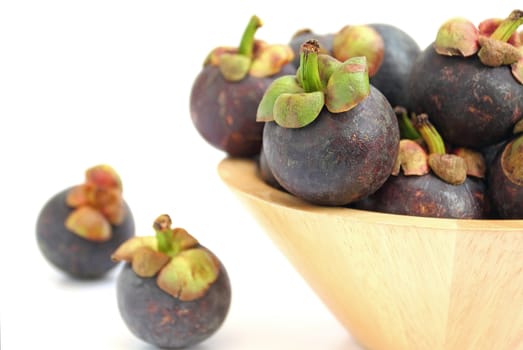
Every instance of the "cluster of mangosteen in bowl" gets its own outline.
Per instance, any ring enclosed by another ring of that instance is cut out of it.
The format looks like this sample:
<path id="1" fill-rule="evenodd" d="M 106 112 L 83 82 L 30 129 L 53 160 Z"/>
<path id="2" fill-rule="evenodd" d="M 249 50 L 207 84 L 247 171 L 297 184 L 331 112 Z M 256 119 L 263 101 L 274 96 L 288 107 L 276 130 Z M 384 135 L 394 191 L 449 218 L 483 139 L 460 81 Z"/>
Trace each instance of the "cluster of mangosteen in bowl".
<path id="1" fill-rule="evenodd" d="M 514 10 L 506 19 L 486 19 L 477 26 L 465 18 L 453 18 L 444 23 L 435 34 L 435 41 L 422 51 L 408 34 L 394 26 L 386 24 L 350 25 L 335 33 L 320 35 L 308 29 L 298 31 L 288 43 L 294 56 L 278 62 L 290 62 L 296 70 L 290 74 L 279 73 L 269 77 L 269 82 L 257 102 L 233 98 L 231 103 L 221 105 L 221 116 L 205 113 L 192 100 L 191 111 L 194 120 L 229 120 L 232 125 L 241 119 L 257 128 L 260 151 L 247 154 L 221 147 L 230 156 L 257 157 L 260 176 L 269 184 L 314 204 L 325 206 L 342 206 L 396 214 L 467 219 L 504 218 L 523 218 L 523 35 L 518 29 L 523 22 L 522 11 Z M 246 95 L 253 94 L 237 82 L 231 82 L 234 88 L 220 87 L 216 93 L 206 94 L 218 106 L 238 87 Z M 231 138 L 238 139 L 239 129 L 220 129 Z M 199 101 L 200 85 L 198 77 L 191 95 Z M 230 106 L 243 108 L 236 115 Z"/>

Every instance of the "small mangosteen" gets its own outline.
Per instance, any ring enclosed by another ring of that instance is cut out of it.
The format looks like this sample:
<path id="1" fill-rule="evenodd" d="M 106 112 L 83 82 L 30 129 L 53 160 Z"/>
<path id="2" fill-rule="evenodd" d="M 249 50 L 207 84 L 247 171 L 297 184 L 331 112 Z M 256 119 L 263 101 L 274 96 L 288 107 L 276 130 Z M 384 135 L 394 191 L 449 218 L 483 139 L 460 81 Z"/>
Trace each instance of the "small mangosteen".
<path id="1" fill-rule="evenodd" d="M 479 149 L 498 143 L 509 138 L 514 124 L 523 117 L 523 48 L 514 46 L 520 39 L 508 40 L 512 37 L 516 39 L 516 30 L 523 22 L 523 11 L 514 10 L 507 19 L 498 21 L 486 20 L 493 25 L 480 25 L 479 29 L 466 19 L 460 18 L 450 19 L 440 27 L 435 41 L 420 54 L 413 66 L 408 88 L 412 99 L 412 111 L 419 113 L 427 113 L 446 141 L 453 145 Z"/>
<path id="2" fill-rule="evenodd" d="M 309 40 L 302 45 L 301 64 L 296 74 L 278 78 L 269 86 L 258 108 L 257 120 L 265 123 L 263 138 L 263 150 L 268 164 L 279 184 L 289 192 L 310 202 L 322 205 L 344 205 L 359 199 L 377 190 L 390 175 L 398 151 L 399 131 L 395 114 L 387 99 L 375 88 L 369 84 L 366 61 L 366 57 L 353 57 L 342 63 L 329 55 L 319 54 L 319 46 L 317 40 Z"/>
<path id="3" fill-rule="evenodd" d="M 397 161 L 393 172 L 381 188 L 372 194 L 354 204 L 353 208 L 396 214 L 427 217 L 480 219 L 488 217 L 490 208 L 483 179 L 485 175 L 485 164 L 481 154 L 473 150 L 459 148 L 452 154 L 448 154 L 444 143 L 440 135 L 428 119 L 426 113 L 415 116 L 415 122 L 419 137 L 407 138 L 402 134 Z M 400 130 L 412 130 L 409 120 L 402 116 L 399 122 L 404 125 Z"/>
<path id="4" fill-rule="evenodd" d="M 129 207 L 122 197 L 122 184 L 119 176 L 114 169 L 107 165 L 98 165 L 87 169 L 84 183 L 61 191 L 52 197 L 41 210 L 37 219 L 36 228 L 36 236 L 38 245 L 43 255 L 52 265 L 76 278 L 100 278 L 117 264 L 111 260 L 111 254 L 121 243 L 134 235 L 134 220 Z"/>
<path id="5" fill-rule="evenodd" d="M 365 56 L 367 60 L 370 82 L 375 87 L 385 96 L 393 107 L 400 106 L 410 109 L 410 99 L 408 95 L 408 84 L 411 70 L 415 60 L 422 50 L 412 37 L 397 26 L 381 23 L 372 23 L 364 25 L 349 25 L 345 26 L 335 33 L 319 35 L 308 29 L 296 32 L 291 40 L 290 45 L 295 54 L 295 65 L 299 67 L 299 52 L 301 44 L 308 39 L 317 39 L 320 45 L 320 53 L 328 54 L 342 62 L 351 57 Z"/>
<path id="6" fill-rule="evenodd" d="M 171 218 L 167 215 L 161 215 L 155 221 L 153 226 L 157 236 L 136 236 L 123 243 L 112 255 L 113 260 L 126 262 L 117 279 L 117 299 L 119 311 L 123 320 L 133 334 L 144 341 L 157 347 L 171 349 L 188 347 L 204 341 L 218 330 L 227 316 L 231 301 L 231 286 L 226 270 L 221 261 L 208 249 L 203 246 L 183 228 L 171 228 Z"/>
<path id="7" fill-rule="evenodd" d="M 263 125 L 256 123 L 256 110 L 265 90 L 275 77 L 284 74 L 292 74 L 295 70 L 290 62 L 293 57 L 292 50 L 286 45 L 270 45 L 263 41 L 254 39 L 255 32 L 262 26 L 261 20 L 256 16 L 252 16 L 245 30 L 238 48 L 226 47 L 219 47 L 214 49 L 205 60 L 203 68 L 196 78 L 193 84 L 190 97 L 190 111 L 192 122 L 199 133 L 208 143 L 232 156 L 243 157 L 250 157 L 258 154 L 261 148 Z"/>
<path id="8" fill-rule="evenodd" d="M 508 142 L 496 156 L 489 169 L 489 190 L 488 192 L 494 209 L 501 218 L 510 219 L 523 219 L 523 134 L 515 137 Z"/>

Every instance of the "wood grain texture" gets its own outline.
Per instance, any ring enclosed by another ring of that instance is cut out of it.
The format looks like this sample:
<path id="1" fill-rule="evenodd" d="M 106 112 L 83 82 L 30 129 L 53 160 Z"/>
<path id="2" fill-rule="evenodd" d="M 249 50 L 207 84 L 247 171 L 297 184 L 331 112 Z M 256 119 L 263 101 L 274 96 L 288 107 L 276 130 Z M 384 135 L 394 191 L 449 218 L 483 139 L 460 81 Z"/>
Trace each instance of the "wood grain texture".
<path id="1" fill-rule="evenodd" d="M 272 240 L 336 317 L 361 344 L 370 350 L 523 350 L 523 220 L 460 220 L 414 217 L 340 208 L 319 207 L 307 203 L 289 194 L 272 188 L 258 178 L 256 164 L 249 160 L 226 158 L 218 166 L 219 175 L 250 211 Z"/>

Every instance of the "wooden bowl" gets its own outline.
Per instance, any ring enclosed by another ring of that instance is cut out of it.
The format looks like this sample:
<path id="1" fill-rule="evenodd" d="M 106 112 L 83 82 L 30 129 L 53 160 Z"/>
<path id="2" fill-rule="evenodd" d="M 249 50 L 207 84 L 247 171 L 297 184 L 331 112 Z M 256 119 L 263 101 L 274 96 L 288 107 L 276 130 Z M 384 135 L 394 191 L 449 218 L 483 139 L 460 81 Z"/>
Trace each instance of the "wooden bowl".
<path id="1" fill-rule="evenodd" d="M 268 186 L 258 176 L 256 163 L 250 160 L 226 158 L 219 163 L 218 170 L 220 177 L 241 200 L 274 242 L 335 316 L 362 346 L 374 350 L 483 350 L 510 350 L 523 349 L 523 220 L 466 220 L 427 218 L 388 214 L 337 207 L 322 207 L 309 204 L 291 195 Z"/>

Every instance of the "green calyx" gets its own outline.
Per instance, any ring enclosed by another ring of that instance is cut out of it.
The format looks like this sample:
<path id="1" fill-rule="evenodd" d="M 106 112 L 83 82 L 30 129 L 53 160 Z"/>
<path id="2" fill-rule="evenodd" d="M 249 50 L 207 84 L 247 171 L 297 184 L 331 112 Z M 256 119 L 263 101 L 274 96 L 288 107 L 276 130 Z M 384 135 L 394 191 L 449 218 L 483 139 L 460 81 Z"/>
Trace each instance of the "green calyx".
<path id="1" fill-rule="evenodd" d="M 461 17 L 456 17 L 448 20 L 441 25 L 438 31 L 434 44 L 434 48 L 438 54 L 449 56 L 460 56 L 467 57 L 476 53 L 479 48 L 478 37 L 479 39 L 479 32 L 475 25 L 470 21 Z"/>
<path id="2" fill-rule="evenodd" d="M 454 185 L 458 185 L 464 182 L 467 176 L 467 166 L 464 158 L 454 154 L 447 154 L 444 142 L 439 133 L 430 121 L 427 114 L 422 113 L 422 114 L 416 116 L 414 125 L 426 144 L 429 151 L 428 162 L 430 169 L 442 180 Z"/>
<path id="3" fill-rule="evenodd" d="M 198 241 L 182 228 L 171 228 L 171 218 L 167 215 L 161 215 L 155 221 L 153 225 L 156 236 L 136 236 L 126 241 L 118 247 L 111 257 L 115 261 L 125 261 L 131 264 L 133 270 L 138 276 L 146 278 L 155 277 L 159 288 L 174 297 L 183 301 L 194 300 L 203 296 L 218 277 L 220 269 L 220 264 L 216 257 L 208 250 L 199 246 Z"/>
<path id="4" fill-rule="evenodd" d="M 517 47 L 507 42 L 517 31 L 518 27 L 523 24 L 523 11 L 514 9 L 508 17 L 500 22 L 494 31 L 488 36 L 481 36 L 479 41 L 481 46 L 478 52 L 478 56 L 482 63 L 488 66 L 495 67 L 515 64 L 523 58 L 523 55 Z M 520 82 L 521 76 L 515 76 Z"/>
<path id="5" fill-rule="evenodd" d="M 511 65 L 511 70 L 514 77 L 518 82 L 523 84 L 523 50 L 517 30 L 523 23 L 523 11 L 519 10 L 514 10 L 507 18 L 503 19 L 491 18 L 481 22 L 478 28 L 471 22 L 463 18 L 454 18 L 447 21 L 440 27 L 434 45 L 436 52 L 442 55 L 467 57 L 476 54 L 481 62 L 485 65 L 491 67 L 497 67 L 505 65 Z"/>
<path id="6" fill-rule="evenodd" d="M 334 35 L 332 46 L 332 56 L 341 61 L 344 61 L 351 57 L 364 56 L 367 58 L 368 73 L 370 77 L 374 76 L 380 68 L 383 62 L 385 46 L 383 39 L 379 33 L 373 27 L 366 25 L 346 25 Z"/>
<path id="7" fill-rule="evenodd" d="M 238 81 L 243 79 L 247 75 L 250 68 L 253 56 L 254 45 L 255 39 L 254 39 L 257 29 L 263 25 L 262 21 L 256 16 L 252 16 L 247 25 L 242 36 L 237 52 L 223 54 L 220 59 L 219 66 L 221 72 L 226 79 L 232 81 Z"/>
<path id="8" fill-rule="evenodd" d="M 274 45 L 270 45 L 260 40 L 255 40 L 255 35 L 257 31 L 263 24 L 258 17 L 254 15 L 250 19 L 244 31 L 238 48 L 230 47 L 217 47 L 207 56 L 204 65 L 212 65 L 218 67 L 223 76 L 227 81 L 236 82 L 244 79 L 248 74 L 257 77 L 265 77 L 273 75 L 279 72 L 283 66 L 290 62 L 294 58 L 294 54 L 291 48 L 287 45 L 278 44 Z"/>
<path id="9" fill-rule="evenodd" d="M 364 56 L 353 57 L 343 63 L 329 56 L 319 53 L 319 44 L 317 40 L 309 40 L 302 44 L 300 55 L 300 65 L 295 76 L 288 75 L 275 79 L 267 89 L 258 107 L 257 114 L 257 121 L 263 122 L 274 121 L 280 126 L 288 128 L 298 128 L 306 126 L 317 118 L 324 106 L 332 113 L 342 113 L 353 108 L 370 94 L 370 87 L 366 60 Z"/>

